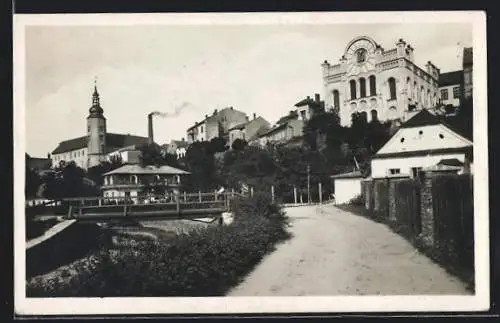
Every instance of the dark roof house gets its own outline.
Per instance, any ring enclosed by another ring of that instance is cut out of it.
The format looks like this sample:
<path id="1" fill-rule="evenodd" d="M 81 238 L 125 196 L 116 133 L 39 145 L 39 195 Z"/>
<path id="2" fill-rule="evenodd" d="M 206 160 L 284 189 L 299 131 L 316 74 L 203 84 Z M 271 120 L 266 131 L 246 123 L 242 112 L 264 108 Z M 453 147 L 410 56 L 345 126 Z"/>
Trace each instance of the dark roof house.
<path id="1" fill-rule="evenodd" d="M 30 169 L 43 170 L 47 170 L 51 168 L 52 163 L 50 158 L 42 158 L 32 157 L 28 154 L 26 152 L 25 156 L 27 165 Z"/>
<path id="2" fill-rule="evenodd" d="M 454 71 L 440 74 L 439 76 L 439 80 L 438 82 L 440 87 L 449 86 L 453 85 L 460 84 L 462 83 L 463 71 L 461 70 L 459 71 Z"/>

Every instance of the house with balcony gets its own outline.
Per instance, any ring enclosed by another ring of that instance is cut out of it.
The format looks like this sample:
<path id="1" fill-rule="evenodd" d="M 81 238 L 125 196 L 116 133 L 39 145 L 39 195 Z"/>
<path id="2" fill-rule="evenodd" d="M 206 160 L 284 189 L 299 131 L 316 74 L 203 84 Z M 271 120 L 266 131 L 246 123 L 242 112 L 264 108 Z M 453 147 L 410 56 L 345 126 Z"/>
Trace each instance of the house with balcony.
<path id="1" fill-rule="evenodd" d="M 150 165 L 143 167 L 136 164 L 128 164 L 104 174 L 104 183 L 101 188 L 104 197 L 113 198 L 113 197 L 122 198 L 130 198 L 134 201 L 141 197 L 146 196 L 145 189 L 149 185 L 153 184 L 158 185 L 164 185 L 166 193 L 171 193 L 178 194 L 181 186 L 182 179 L 191 173 L 167 165 L 157 166 Z"/>

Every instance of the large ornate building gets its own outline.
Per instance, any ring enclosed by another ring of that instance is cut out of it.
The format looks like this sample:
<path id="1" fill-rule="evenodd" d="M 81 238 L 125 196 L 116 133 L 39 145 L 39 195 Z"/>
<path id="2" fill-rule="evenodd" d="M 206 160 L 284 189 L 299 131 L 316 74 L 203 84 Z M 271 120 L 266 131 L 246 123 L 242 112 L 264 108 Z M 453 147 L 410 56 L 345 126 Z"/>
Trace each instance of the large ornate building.
<path id="1" fill-rule="evenodd" d="M 348 43 L 339 63 L 333 65 L 326 61 L 322 64 L 326 109 L 336 109 L 339 113 L 342 126 L 350 126 L 353 113 L 360 113 L 368 122 L 375 118 L 382 121 L 393 120 L 403 122 L 407 120 L 421 109 L 434 107 L 439 99 L 438 88 L 440 70 L 429 61 L 423 70 L 414 63 L 414 49 L 402 39 L 397 40 L 395 48 L 385 49 L 369 37 L 363 36 L 354 39 Z"/>

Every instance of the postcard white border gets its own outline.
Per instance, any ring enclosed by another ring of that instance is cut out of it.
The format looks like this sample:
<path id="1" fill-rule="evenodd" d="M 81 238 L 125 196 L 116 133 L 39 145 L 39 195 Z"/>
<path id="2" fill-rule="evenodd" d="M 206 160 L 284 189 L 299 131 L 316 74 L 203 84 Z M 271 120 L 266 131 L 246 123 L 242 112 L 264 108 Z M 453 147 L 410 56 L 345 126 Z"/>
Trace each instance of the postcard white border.
<path id="1" fill-rule="evenodd" d="M 186 314 L 270 313 L 337 312 L 371 312 L 476 311 L 489 309 L 489 216 L 487 126 L 486 14 L 480 11 L 454 11 L 443 12 L 422 11 L 418 12 L 404 12 L 276 13 L 199 13 L 167 14 L 163 13 L 149 14 L 78 14 L 14 15 L 13 23 L 14 43 L 14 167 L 15 174 L 14 189 L 14 217 L 15 274 L 14 285 L 15 313 L 22 315 L 136 314 Z M 25 251 L 24 224 L 25 114 L 25 58 L 24 27 L 30 25 L 144 25 L 169 24 L 173 25 L 214 24 L 222 25 L 241 24 L 350 24 L 354 23 L 471 23 L 473 27 L 474 136 L 474 167 L 475 171 L 474 190 L 475 216 L 476 294 L 472 296 L 353 296 L 289 297 L 213 297 L 181 298 L 91 298 L 29 299 L 25 297 Z"/>

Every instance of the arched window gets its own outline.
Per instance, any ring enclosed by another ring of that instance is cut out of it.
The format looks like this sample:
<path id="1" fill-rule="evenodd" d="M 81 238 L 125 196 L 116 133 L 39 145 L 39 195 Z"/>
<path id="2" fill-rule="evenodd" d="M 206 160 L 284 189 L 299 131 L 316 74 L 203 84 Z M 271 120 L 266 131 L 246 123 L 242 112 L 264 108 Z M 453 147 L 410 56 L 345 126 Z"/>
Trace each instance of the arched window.
<path id="1" fill-rule="evenodd" d="M 395 106 L 391 106 L 389 109 L 389 111 L 388 115 L 389 119 L 393 119 L 397 118 L 397 110 Z"/>
<path id="2" fill-rule="evenodd" d="M 388 79 L 389 91 L 390 98 L 391 100 L 396 99 L 396 80 L 392 77 Z"/>
<path id="3" fill-rule="evenodd" d="M 426 100 L 426 104 L 431 107 L 432 107 L 433 103 L 432 104 L 430 89 L 427 90 Z"/>
<path id="4" fill-rule="evenodd" d="M 376 95 L 376 77 L 373 75 L 372 74 L 369 78 L 370 92 L 370 96 L 372 96 Z"/>
<path id="5" fill-rule="evenodd" d="M 411 81 L 410 77 L 407 77 L 406 84 L 407 95 L 410 100 L 412 97 Z"/>
<path id="6" fill-rule="evenodd" d="M 351 100 L 356 99 L 356 82 L 355 80 L 351 80 L 350 83 Z"/>
<path id="7" fill-rule="evenodd" d="M 425 93 L 424 86 L 421 86 L 420 93 L 420 101 L 423 106 L 425 102 Z"/>
<path id="8" fill-rule="evenodd" d="M 417 82 L 415 81 L 413 85 L 412 94 L 413 99 L 416 101 L 417 99 L 417 90 L 418 92 Z"/>
<path id="9" fill-rule="evenodd" d="M 359 79 L 360 87 L 360 96 L 361 98 L 366 97 L 366 82 L 365 78 L 361 78 Z"/>
<path id="10" fill-rule="evenodd" d="M 372 122 L 374 121 L 378 121 L 378 112 L 375 110 L 371 110 L 371 118 Z"/>
<path id="11" fill-rule="evenodd" d="M 334 108 L 337 109 L 341 108 L 340 107 L 339 91 L 338 90 L 334 90 L 333 93 Z"/>

